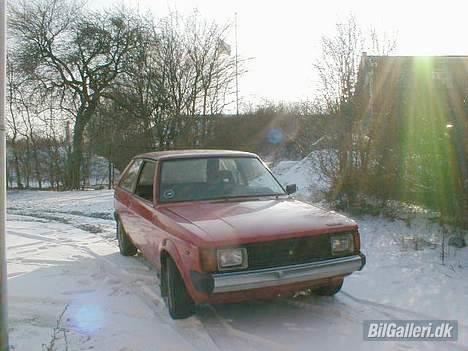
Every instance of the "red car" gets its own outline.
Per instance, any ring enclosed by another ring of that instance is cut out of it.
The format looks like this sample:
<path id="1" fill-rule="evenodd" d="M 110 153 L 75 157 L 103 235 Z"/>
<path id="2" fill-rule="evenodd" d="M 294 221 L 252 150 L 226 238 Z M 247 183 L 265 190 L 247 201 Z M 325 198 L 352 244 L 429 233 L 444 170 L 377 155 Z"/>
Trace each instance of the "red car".
<path id="1" fill-rule="evenodd" d="M 134 157 L 123 173 L 115 192 L 115 218 L 117 222 L 117 236 L 121 254 L 126 256 L 135 255 L 138 249 L 156 268 L 160 277 L 161 294 L 166 300 L 172 318 L 185 318 L 192 314 L 196 304 L 234 302 L 255 298 L 265 298 L 289 294 L 309 287 L 322 295 L 333 295 L 340 290 L 345 276 L 363 268 L 366 258 L 360 251 L 360 240 L 357 223 L 341 215 L 293 199 L 290 195 L 296 191 L 296 185 L 282 186 L 258 156 L 248 152 L 208 150 L 184 150 L 147 153 Z"/>

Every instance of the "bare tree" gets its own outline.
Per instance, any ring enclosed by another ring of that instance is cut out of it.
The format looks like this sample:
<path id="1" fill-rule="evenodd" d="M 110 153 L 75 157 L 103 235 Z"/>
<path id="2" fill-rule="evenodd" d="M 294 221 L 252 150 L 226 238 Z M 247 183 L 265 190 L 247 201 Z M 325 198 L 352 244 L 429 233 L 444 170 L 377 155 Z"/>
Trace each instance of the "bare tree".
<path id="1" fill-rule="evenodd" d="M 27 181 L 33 178 L 41 185 L 48 180 L 52 187 L 78 188 L 87 181 L 93 153 L 101 155 L 120 168 L 136 153 L 152 149 L 201 146 L 212 129 L 214 120 L 232 100 L 233 84 L 235 77 L 235 62 L 226 39 L 229 27 L 205 21 L 196 13 L 186 18 L 174 13 L 158 22 L 149 16 L 133 15 L 130 11 L 120 10 L 99 13 L 87 11 L 79 1 L 33 0 L 18 2 L 11 7 L 10 19 L 12 58 L 22 84 L 14 86 L 15 100 L 14 113 L 11 128 L 11 144 L 16 143 L 17 162 L 11 161 Z"/>
<path id="2" fill-rule="evenodd" d="M 83 10 L 83 4 L 72 1 L 46 0 L 35 0 L 30 2 L 22 2 L 11 7 L 11 15 L 10 26 L 17 42 L 17 58 L 25 72 L 51 89 L 62 89 L 69 97 L 70 104 L 69 109 L 74 115 L 73 138 L 73 147 L 68 169 L 67 185 L 71 188 L 80 188 L 80 171 L 82 160 L 82 147 L 84 131 L 104 95 L 127 62 L 134 48 L 138 46 L 139 29 L 133 17 L 123 10 L 106 13 L 94 13 Z"/>
<path id="3" fill-rule="evenodd" d="M 28 168 L 28 174 L 34 174 L 34 177 L 38 184 L 39 189 L 42 189 L 42 179 L 40 167 L 40 162 L 38 153 L 39 147 L 37 140 L 36 130 L 38 126 L 36 117 L 41 114 L 42 102 L 37 100 L 37 96 L 34 90 L 30 91 L 31 86 L 29 86 L 27 81 L 24 81 L 22 86 L 17 87 L 17 96 L 16 100 L 17 110 L 23 121 L 24 128 L 24 132 L 21 133 L 26 144 L 26 164 Z"/>
<path id="4" fill-rule="evenodd" d="M 350 16 L 344 23 L 338 23 L 336 26 L 336 33 L 332 36 L 323 36 L 321 42 L 322 53 L 319 59 L 314 65 L 320 80 L 320 84 L 319 91 L 326 108 L 331 113 L 338 113 L 342 111 L 346 104 L 351 101 L 354 91 L 357 79 L 357 73 L 361 54 L 364 47 L 364 41 L 362 31 L 358 25 L 354 16 Z"/>
<path id="5" fill-rule="evenodd" d="M 336 119 L 337 123 L 332 135 L 328 136 L 334 140 L 334 147 L 322 154 L 320 162 L 323 172 L 332 182 L 331 198 L 335 198 L 345 192 L 349 201 L 353 202 L 357 187 L 356 182 L 358 178 L 355 174 L 357 168 L 367 165 L 366 151 L 369 147 L 369 139 L 361 133 L 359 122 L 361 115 L 355 95 L 358 81 L 358 74 L 362 51 L 369 50 L 381 55 L 387 55 L 395 49 L 397 40 L 386 35 L 380 36 L 375 29 L 371 29 L 368 33 L 364 33 L 356 21 L 355 16 L 349 16 L 344 23 L 337 24 L 335 34 L 331 36 L 323 36 L 322 41 L 322 55 L 314 66 L 319 77 L 320 84 L 318 88 L 324 110 Z"/>
<path id="6" fill-rule="evenodd" d="M 9 140 L 11 146 L 14 159 L 14 170 L 17 187 L 21 190 L 24 186 L 22 180 L 20 168 L 20 163 L 18 145 L 17 141 L 20 133 L 20 129 L 19 122 L 17 114 L 15 110 L 15 104 L 17 88 L 16 88 L 19 79 L 17 73 L 14 66 L 10 59 L 10 55 L 7 55 L 7 97 L 9 109 L 9 113 L 7 116 L 7 123 L 9 131 L 11 134 Z"/>
<path id="7" fill-rule="evenodd" d="M 198 115 L 196 126 L 201 129 L 197 131 L 203 144 L 206 137 L 209 118 L 221 113 L 226 106 L 231 102 L 229 95 L 233 93 L 233 82 L 235 78 L 235 58 L 230 55 L 230 47 L 226 42 L 226 34 L 229 29 L 229 25 L 221 26 L 213 22 L 200 21 L 196 12 L 189 20 L 187 26 L 189 30 L 187 34 L 189 50 L 188 53 L 194 67 L 193 90 L 190 96 L 191 100 L 191 109 L 190 113 L 193 117 Z"/>
<path id="8" fill-rule="evenodd" d="M 396 50 L 397 46 L 397 34 L 380 33 L 372 26 L 369 31 L 369 37 L 367 45 L 369 49 L 374 55 L 387 56 L 391 54 Z"/>
<path id="9" fill-rule="evenodd" d="M 112 120 L 105 115 L 117 116 L 118 122 L 104 129 L 109 131 L 118 127 L 118 133 L 107 133 L 107 142 L 112 142 L 113 146 L 99 147 L 100 154 L 108 156 L 112 148 L 120 148 L 121 152 L 111 152 L 116 157 L 128 157 L 128 150 L 122 150 L 125 146 L 135 152 L 147 149 L 164 149 L 178 147 L 197 147 L 202 145 L 209 130 L 210 123 L 230 102 L 235 75 L 233 58 L 226 42 L 228 26 L 222 26 L 200 19 L 196 14 L 186 18 L 174 13 L 158 22 L 149 18 L 145 19 L 145 30 L 139 47 L 134 57 L 133 65 L 127 67 L 124 74 L 117 79 L 116 87 L 109 96 L 113 105 L 107 104 L 101 108 L 98 123 L 107 123 Z M 121 115 L 132 116 L 132 119 L 119 118 Z M 128 123 L 132 123 L 132 132 L 127 127 Z M 136 141 L 134 132 L 141 136 Z M 120 160 L 114 159 L 115 164 L 121 164 Z M 104 128 L 92 128 L 97 132 Z"/>
<path id="10" fill-rule="evenodd" d="M 202 144 L 208 132 L 209 119 L 222 112 L 227 105 L 232 102 L 231 97 L 234 91 L 233 84 L 235 77 L 235 58 L 230 55 L 230 49 L 226 39 L 229 26 L 221 26 L 213 22 L 208 22 L 201 20 L 196 12 L 192 16 L 186 19 L 174 14 L 163 20 L 161 24 L 159 33 L 161 46 L 158 52 L 158 62 L 164 77 L 163 83 L 172 116 L 169 129 L 169 139 L 172 144 L 181 142 L 179 136 L 184 140 L 190 139 L 192 142 L 190 146 L 195 147 Z"/>
<path id="11" fill-rule="evenodd" d="M 353 185 L 345 183 L 353 178 L 348 175 L 352 171 L 351 166 L 353 154 L 352 149 L 352 130 L 355 117 L 356 117 L 353 98 L 357 80 L 357 76 L 360 58 L 364 45 L 363 34 L 354 17 L 350 15 L 345 22 L 336 25 L 336 32 L 332 37 L 323 36 L 322 41 L 322 55 L 314 66 L 319 76 L 320 84 L 319 90 L 322 96 L 322 100 L 326 111 L 337 118 L 337 123 L 334 135 L 330 136 L 335 140 L 336 147 L 321 155 L 321 164 L 324 174 L 331 178 L 333 186 L 331 197 L 335 198 L 343 188 L 354 189 Z"/>

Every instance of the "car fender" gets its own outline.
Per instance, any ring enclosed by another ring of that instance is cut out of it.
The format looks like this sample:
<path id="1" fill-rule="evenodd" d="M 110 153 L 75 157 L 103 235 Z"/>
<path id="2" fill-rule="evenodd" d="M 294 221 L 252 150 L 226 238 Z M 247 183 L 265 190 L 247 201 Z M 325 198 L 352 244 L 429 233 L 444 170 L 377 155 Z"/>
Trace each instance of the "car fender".
<path id="1" fill-rule="evenodd" d="M 183 280 L 186 286 L 187 290 L 193 299 L 197 302 L 201 302 L 206 301 L 207 295 L 196 290 L 192 282 L 190 275 L 190 271 L 193 266 L 194 268 L 194 254 L 196 250 L 191 250 L 184 248 L 179 247 L 172 239 L 165 238 L 159 246 L 159 258 L 164 251 L 172 258 L 181 274 Z"/>
<path id="2" fill-rule="evenodd" d="M 182 257 L 176 244 L 172 240 L 165 238 L 161 243 L 159 247 L 159 258 L 165 250 L 175 263 L 178 269 L 181 273 L 184 280 L 186 284 L 190 281 L 189 277 L 189 273 L 183 258 Z"/>

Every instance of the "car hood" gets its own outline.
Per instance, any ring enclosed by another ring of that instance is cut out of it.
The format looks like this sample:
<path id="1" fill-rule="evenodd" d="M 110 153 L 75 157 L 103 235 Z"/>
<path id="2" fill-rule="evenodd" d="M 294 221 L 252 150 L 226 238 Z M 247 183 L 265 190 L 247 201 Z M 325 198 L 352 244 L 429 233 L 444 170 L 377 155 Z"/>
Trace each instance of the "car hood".
<path id="1" fill-rule="evenodd" d="M 171 216 L 175 221 L 200 239 L 207 246 L 233 245 L 243 243 L 283 239 L 300 236 L 351 230 L 357 230 L 357 224 L 348 218 L 333 211 L 329 211 L 292 199 L 264 199 L 260 200 L 211 202 L 206 201 L 202 202 L 173 204 L 165 206 L 165 212 Z"/>

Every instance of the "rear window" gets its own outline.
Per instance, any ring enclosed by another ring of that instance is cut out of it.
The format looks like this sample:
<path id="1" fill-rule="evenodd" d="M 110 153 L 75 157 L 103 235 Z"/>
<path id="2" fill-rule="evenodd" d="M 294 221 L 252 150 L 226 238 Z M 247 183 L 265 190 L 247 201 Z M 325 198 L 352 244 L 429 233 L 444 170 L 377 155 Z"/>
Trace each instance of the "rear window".
<path id="1" fill-rule="evenodd" d="M 133 193 L 138 175 L 139 169 L 142 162 L 142 160 L 135 160 L 124 175 L 122 177 L 119 184 L 121 188 L 122 188 Z"/>

